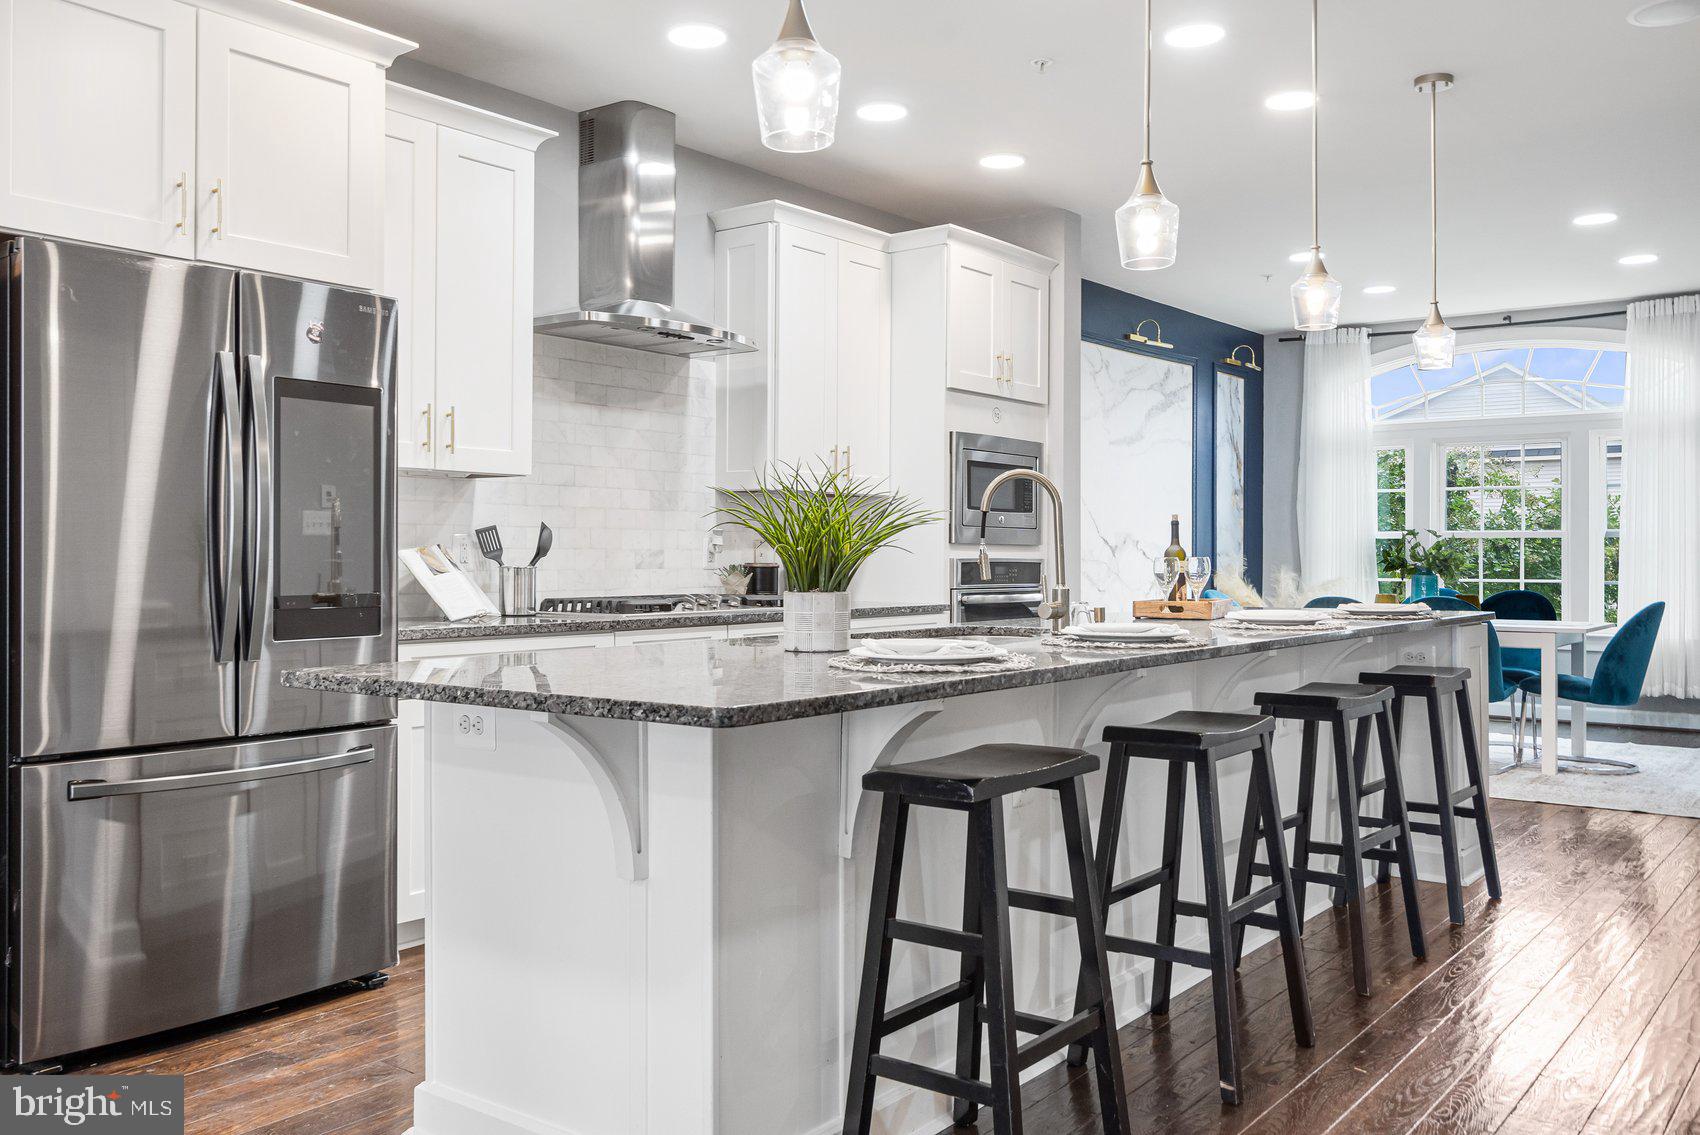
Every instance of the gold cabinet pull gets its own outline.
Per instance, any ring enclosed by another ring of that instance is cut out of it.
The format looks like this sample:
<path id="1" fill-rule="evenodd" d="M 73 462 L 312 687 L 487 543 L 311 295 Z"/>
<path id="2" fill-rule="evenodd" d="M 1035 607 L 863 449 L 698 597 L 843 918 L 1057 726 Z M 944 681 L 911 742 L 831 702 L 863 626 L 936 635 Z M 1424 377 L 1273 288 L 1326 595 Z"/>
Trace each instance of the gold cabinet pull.
<path id="1" fill-rule="evenodd" d="M 847 473 L 851 470 L 851 447 L 847 444 L 843 449 L 844 457 L 844 468 Z"/>
<path id="2" fill-rule="evenodd" d="M 189 195 L 186 172 L 182 172 L 176 182 L 180 205 L 179 216 L 175 227 L 177 231 L 186 233 L 189 214 Z"/>
<path id="3" fill-rule="evenodd" d="M 456 451 L 456 418 L 455 407 L 451 406 L 447 412 L 446 416 L 449 428 L 449 438 L 446 447 L 446 451 L 452 453 Z"/>
<path id="4" fill-rule="evenodd" d="M 835 473 L 839 469 L 839 447 L 835 446 L 831 448 L 832 462 L 832 468 Z"/>
<path id="5" fill-rule="evenodd" d="M 430 450 L 432 443 L 433 415 L 433 405 L 429 402 L 422 413 L 424 424 L 424 436 L 421 444 L 423 449 Z"/>
<path id="6" fill-rule="evenodd" d="M 223 235 L 225 211 L 224 204 L 225 195 L 223 189 L 222 178 L 218 178 L 210 191 L 215 201 L 215 224 L 211 231 L 222 239 Z"/>

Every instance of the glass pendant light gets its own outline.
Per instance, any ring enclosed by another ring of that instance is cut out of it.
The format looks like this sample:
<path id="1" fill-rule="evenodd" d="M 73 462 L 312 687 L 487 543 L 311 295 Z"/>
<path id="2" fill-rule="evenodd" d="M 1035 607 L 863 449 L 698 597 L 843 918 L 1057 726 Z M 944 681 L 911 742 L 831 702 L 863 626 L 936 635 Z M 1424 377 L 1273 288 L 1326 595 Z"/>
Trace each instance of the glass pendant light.
<path id="1" fill-rule="evenodd" d="M 814 39 L 801 0 L 791 0 L 776 42 L 753 62 L 752 70 L 763 145 L 776 151 L 799 153 L 817 151 L 832 145 L 839 105 L 840 62 Z"/>
<path id="2" fill-rule="evenodd" d="M 1439 89 L 1450 89 L 1454 82 L 1453 75 L 1446 73 L 1432 73 L 1420 76 L 1414 81 L 1416 89 L 1430 93 L 1431 197 L 1431 299 L 1425 324 L 1413 335 L 1417 369 L 1422 370 L 1450 369 L 1453 365 L 1456 340 L 1456 334 L 1443 320 L 1438 307 L 1438 249 L 1437 98 Z"/>
<path id="3" fill-rule="evenodd" d="M 1308 265 L 1291 289 L 1295 329 L 1302 331 L 1329 330 L 1338 326 L 1343 287 L 1327 271 L 1320 247 L 1318 197 L 1318 106 L 1320 99 L 1318 84 L 1318 0 L 1312 0 L 1311 52 L 1312 60 L 1311 148 L 1312 152 L 1312 246 Z"/>
<path id="4" fill-rule="evenodd" d="M 1162 194 L 1154 175 L 1150 151 L 1151 121 L 1152 31 L 1151 0 L 1145 0 L 1145 21 L 1144 151 L 1139 179 L 1133 194 L 1115 213 L 1115 222 L 1121 261 L 1124 268 L 1135 270 L 1155 270 L 1172 266 L 1177 256 L 1179 207 Z"/>

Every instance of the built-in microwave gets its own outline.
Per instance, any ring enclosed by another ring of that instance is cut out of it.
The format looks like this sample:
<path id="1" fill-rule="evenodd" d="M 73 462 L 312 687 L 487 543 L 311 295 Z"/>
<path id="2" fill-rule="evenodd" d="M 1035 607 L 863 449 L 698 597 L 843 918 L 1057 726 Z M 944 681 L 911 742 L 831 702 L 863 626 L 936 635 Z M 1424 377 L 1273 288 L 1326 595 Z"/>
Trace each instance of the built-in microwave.
<path id="1" fill-rule="evenodd" d="M 1014 438 L 960 432 L 951 433 L 952 463 L 952 503 L 951 518 L 953 543 L 978 543 L 982 520 L 980 506 L 986 487 L 1000 474 L 1011 469 L 1042 470 L 1043 444 Z M 984 527 L 988 544 L 1033 546 L 1040 543 L 1038 520 L 1038 496 L 1034 482 L 1025 478 L 1006 483 L 997 491 Z"/>

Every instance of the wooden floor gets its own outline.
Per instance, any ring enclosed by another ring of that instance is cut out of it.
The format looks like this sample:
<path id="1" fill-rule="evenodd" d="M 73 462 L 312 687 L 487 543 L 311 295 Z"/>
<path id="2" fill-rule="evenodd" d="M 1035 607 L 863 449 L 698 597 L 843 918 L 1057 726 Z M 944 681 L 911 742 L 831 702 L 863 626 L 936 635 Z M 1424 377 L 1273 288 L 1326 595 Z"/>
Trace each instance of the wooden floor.
<path id="1" fill-rule="evenodd" d="M 1371 893 L 1376 991 L 1366 999 L 1353 993 L 1343 923 L 1330 914 L 1313 919 L 1305 937 L 1318 1042 L 1311 1050 L 1294 1046 L 1274 945 L 1248 957 L 1241 972 L 1247 1102 L 1235 1109 L 1218 1103 L 1208 984 L 1179 995 L 1168 1020 L 1141 1019 L 1122 1031 L 1133 1127 L 1139 1132 L 1613 1132 L 1700 1132 L 1700 821 L 1504 801 L 1495 810 L 1506 898 L 1490 904 L 1478 884 L 1468 896 L 1468 926 L 1450 928 L 1441 887 L 1423 887 L 1430 956 L 1424 964 L 1411 960 L 1395 891 Z M 407 1129 L 412 1087 L 422 1076 L 423 963 L 411 950 L 386 989 L 301 1000 L 217 1030 L 198 1030 L 151 1049 L 107 1055 L 96 1069 L 185 1073 L 189 1132 L 288 1135 L 395 1135 Z M 1084 1135 L 1098 1130 L 1089 1073 L 1059 1067 L 1026 1084 L 1026 1130 L 1034 1135 Z"/>

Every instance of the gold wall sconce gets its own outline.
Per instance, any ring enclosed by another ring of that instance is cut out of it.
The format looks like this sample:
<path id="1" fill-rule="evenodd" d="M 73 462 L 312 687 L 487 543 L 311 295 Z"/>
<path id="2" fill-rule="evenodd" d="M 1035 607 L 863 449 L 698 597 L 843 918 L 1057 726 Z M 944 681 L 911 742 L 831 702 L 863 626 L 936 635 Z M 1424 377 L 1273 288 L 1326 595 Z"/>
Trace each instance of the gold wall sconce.
<path id="1" fill-rule="evenodd" d="M 1253 372 L 1261 372 L 1261 368 L 1257 361 L 1256 352 L 1250 345 L 1243 344 L 1235 348 L 1228 357 L 1218 360 L 1221 363 L 1241 367 Z M 1250 356 L 1249 361 L 1238 359 L 1239 350 L 1246 350 Z"/>
<path id="2" fill-rule="evenodd" d="M 1160 325 L 1156 319 L 1148 318 L 1139 322 L 1133 331 L 1124 337 L 1128 341 L 1157 348 L 1168 349 L 1173 349 L 1174 344 L 1163 341 Z M 1141 332 L 1143 327 L 1148 324 L 1152 325 L 1156 330 L 1155 337 L 1146 337 Z"/>

